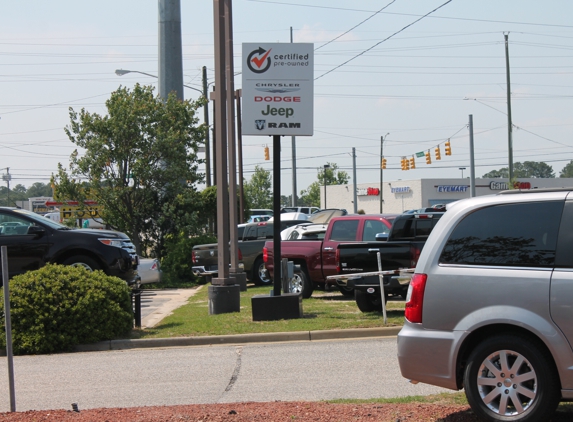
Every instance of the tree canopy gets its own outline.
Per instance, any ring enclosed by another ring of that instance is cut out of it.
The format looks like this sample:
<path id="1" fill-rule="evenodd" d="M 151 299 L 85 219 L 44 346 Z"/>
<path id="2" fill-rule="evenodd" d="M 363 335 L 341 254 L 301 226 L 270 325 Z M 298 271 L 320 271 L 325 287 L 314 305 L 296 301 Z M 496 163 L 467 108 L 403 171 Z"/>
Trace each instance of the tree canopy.
<path id="1" fill-rule="evenodd" d="M 338 165 L 335 163 L 328 163 L 328 168 L 317 168 L 317 181 L 313 182 L 307 189 L 301 191 L 301 196 L 298 202 L 298 206 L 314 206 L 319 207 L 321 206 L 320 199 L 320 192 L 326 181 L 326 185 L 334 185 L 347 184 L 349 180 L 349 176 L 347 172 L 338 170 Z"/>
<path id="2" fill-rule="evenodd" d="M 559 177 L 562 178 L 573 178 L 573 160 L 571 160 L 561 171 Z"/>
<path id="3" fill-rule="evenodd" d="M 250 204 L 250 207 L 254 208 L 271 209 L 273 204 L 272 181 L 272 177 L 270 171 L 268 171 L 259 166 L 255 166 L 255 170 L 249 181 L 245 182 L 243 188 L 244 194 Z"/>
<path id="4" fill-rule="evenodd" d="M 92 113 L 82 109 L 79 113 L 69 108 L 70 124 L 64 129 L 70 140 L 79 147 L 70 157 L 69 172 L 59 163 L 58 175 L 52 177 L 56 199 L 82 201 L 89 199 L 97 201 L 101 209 L 101 217 L 114 228 L 128 234 L 136 246 L 138 253 L 146 255 L 151 250 L 160 258 L 167 239 L 171 235 L 178 235 L 183 231 L 190 233 L 197 229 L 202 202 L 195 186 L 204 179 L 198 167 L 203 162 L 197 157 L 198 147 L 203 143 L 205 127 L 198 125 L 196 112 L 203 102 L 180 101 L 171 93 L 166 100 L 153 94 L 154 87 L 137 85 L 131 90 L 122 86 L 106 100 L 107 115 Z"/>
<path id="5" fill-rule="evenodd" d="M 553 168 L 549 165 L 543 162 L 526 161 L 522 163 L 518 162 L 514 163 L 513 172 L 513 176 L 519 178 L 555 178 L 555 174 Z M 505 167 L 498 170 L 491 171 L 483 175 L 482 178 L 509 178 L 509 167 Z"/>

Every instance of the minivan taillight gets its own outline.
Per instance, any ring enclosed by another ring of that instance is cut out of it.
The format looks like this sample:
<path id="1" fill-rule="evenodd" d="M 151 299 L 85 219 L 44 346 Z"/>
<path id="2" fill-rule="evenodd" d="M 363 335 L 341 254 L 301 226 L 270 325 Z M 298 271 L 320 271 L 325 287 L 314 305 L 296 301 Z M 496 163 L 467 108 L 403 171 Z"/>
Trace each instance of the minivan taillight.
<path id="1" fill-rule="evenodd" d="M 422 323 L 423 301 L 427 278 L 427 274 L 421 274 L 415 273 L 411 279 L 406 300 L 405 309 L 405 318 L 412 323 Z"/>
<path id="2" fill-rule="evenodd" d="M 267 247 L 264 247 L 263 250 L 263 260 L 266 264 L 268 261 L 268 251 Z"/>

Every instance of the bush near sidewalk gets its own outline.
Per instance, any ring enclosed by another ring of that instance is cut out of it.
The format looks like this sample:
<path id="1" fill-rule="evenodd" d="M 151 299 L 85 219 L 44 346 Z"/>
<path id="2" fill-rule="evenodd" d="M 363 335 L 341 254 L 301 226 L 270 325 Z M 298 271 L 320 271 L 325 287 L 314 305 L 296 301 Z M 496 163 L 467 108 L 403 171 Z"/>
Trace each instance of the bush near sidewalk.
<path id="1" fill-rule="evenodd" d="M 50 264 L 40 269 L 13 277 L 9 284 L 13 350 L 15 354 L 38 354 L 70 351 L 74 345 L 92 343 L 119 337 L 129 332 L 133 325 L 133 315 L 129 288 L 124 281 L 116 277 L 108 276 L 101 271 L 89 271 L 82 267 L 76 267 Z M 0 291 L 0 347 L 6 348 L 5 321 L 3 292 Z"/>

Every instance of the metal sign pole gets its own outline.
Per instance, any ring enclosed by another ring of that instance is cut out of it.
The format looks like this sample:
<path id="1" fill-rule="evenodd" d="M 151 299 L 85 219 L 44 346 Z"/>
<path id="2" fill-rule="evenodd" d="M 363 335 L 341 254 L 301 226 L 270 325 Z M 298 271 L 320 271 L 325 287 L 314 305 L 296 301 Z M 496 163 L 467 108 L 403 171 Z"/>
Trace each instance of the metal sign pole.
<path id="1" fill-rule="evenodd" d="M 6 339 L 6 347 L 8 367 L 9 390 L 10 396 L 10 411 L 15 412 L 16 411 L 14 375 L 12 342 L 11 329 L 9 293 L 8 258 L 6 246 L 1 246 L 0 251 L 2 266 L 2 279 L 3 283 L 4 305 Z"/>
<path id="2" fill-rule="evenodd" d="M 384 323 L 385 324 L 387 323 L 386 306 L 385 295 L 383 283 L 383 279 L 384 277 L 382 271 L 381 255 L 379 251 L 377 253 L 377 257 L 379 273 L 380 291 L 382 303 L 382 307 Z"/>

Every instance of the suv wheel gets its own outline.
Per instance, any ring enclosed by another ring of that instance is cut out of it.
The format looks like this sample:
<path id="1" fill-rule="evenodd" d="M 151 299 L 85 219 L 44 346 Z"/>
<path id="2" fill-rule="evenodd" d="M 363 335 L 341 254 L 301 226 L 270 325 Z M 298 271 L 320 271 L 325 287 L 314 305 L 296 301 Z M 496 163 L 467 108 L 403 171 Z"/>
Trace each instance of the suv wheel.
<path id="1" fill-rule="evenodd" d="M 92 258 L 85 256 L 80 255 L 78 256 L 74 256 L 67 259 L 63 261 L 62 265 L 77 266 L 81 266 L 85 268 L 90 271 L 100 270 L 101 268 Z"/>
<path id="2" fill-rule="evenodd" d="M 356 303 L 361 312 L 367 313 L 368 312 L 382 312 L 382 303 L 381 296 L 379 292 L 370 293 L 360 290 L 355 289 L 354 291 Z M 385 304 L 387 300 L 387 295 L 385 295 Z"/>
<path id="3" fill-rule="evenodd" d="M 516 335 L 499 335 L 481 342 L 473 351 L 468 360 L 464 376 L 464 387 L 468 401 L 473 411 L 481 418 L 494 421 L 509 421 L 530 422 L 544 420 L 556 410 L 560 395 L 560 383 L 551 360 L 536 345 L 526 338 Z"/>

